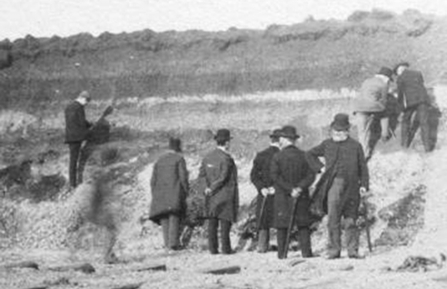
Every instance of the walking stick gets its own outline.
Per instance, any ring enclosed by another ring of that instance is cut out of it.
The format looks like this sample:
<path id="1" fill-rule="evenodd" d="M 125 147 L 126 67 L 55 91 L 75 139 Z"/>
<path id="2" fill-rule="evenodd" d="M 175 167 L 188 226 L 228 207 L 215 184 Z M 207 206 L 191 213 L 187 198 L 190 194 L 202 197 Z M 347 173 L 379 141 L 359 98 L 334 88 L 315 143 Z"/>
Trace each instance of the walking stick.
<path id="1" fill-rule="evenodd" d="M 367 244 L 369 252 L 371 252 L 373 251 L 373 247 L 371 239 L 370 226 L 371 223 L 369 219 L 368 218 L 368 209 L 366 199 L 367 198 L 363 197 L 361 199 L 362 204 L 361 215 L 362 215 L 364 220 L 364 224 L 367 242 Z"/>
<path id="2" fill-rule="evenodd" d="M 293 208 L 288 227 L 287 232 L 285 246 L 283 256 L 285 258 L 287 258 L 288 251 L 291 235 L 295 220 L 296 210 L 297 212 L 298 197 L 295 197 L 293 201 Z"/>

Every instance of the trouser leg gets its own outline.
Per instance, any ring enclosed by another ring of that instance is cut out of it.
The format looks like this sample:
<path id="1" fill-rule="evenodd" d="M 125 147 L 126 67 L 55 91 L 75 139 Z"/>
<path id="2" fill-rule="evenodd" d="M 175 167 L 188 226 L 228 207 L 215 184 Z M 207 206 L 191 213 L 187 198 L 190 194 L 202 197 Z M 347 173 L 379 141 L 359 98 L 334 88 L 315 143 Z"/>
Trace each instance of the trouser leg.
<path id="1" fill-rule="evenodd" d="M 310 229 L 307 227 L 299 227 L 298 229 L 298 233 L 299 241 L 301 249 L 302 257 L 307 258 L 311 257 L 313 256 L 311 246 L 311 236 Z"/>
<path id="2" fill-rule="evenodd" d="M 340 178 L 335 178 L 328 193 L 328 238 L 329 236 L 328 245 L 328 253 L 329 257 L 336 257 L 340 256 L 341 248 L 341 198 L 341 194 L 344 188 L 344 180 Z"/>
<path id="3" fill-rule="evenodd" d="M 208 244 L 209 250 L 211 254 L 217 254 L 218 252 L 218 236 L 217 238 L 218 232 L 218 219 L 216 218 L 210 218 L 208 221 Z"/>
<path id="4" fill-rule="evenodd" d="M 78 166 L 79 154 L 81 146 L 81 142 L 75 142 L 73 143 L 69 143 L 69 149 L 70 153 L 69 162 L 69 180 L 70 186 L 74 188 L 75 187 L 77 186 L 77 170 Z"/>
<path id="5" fill-rule="evenodd" d="M 287 229 L 284 229 L 280 228 L 282 229 L 277 229 L 277 238 L 278 254 L 278 258 L 281 259 L 285 258 L 285 255 L 284 257 L 286 243 Z"/>
<path id="6" fill-rule="evenodd" d="M 381 119 L 380 117 L 381 135 L 381 136 L 383 140 L 387 140 L 389 138 L 390 134 L 389 121 L 389 117 L 382 117 Z"/>
<path id="7" fill-rule="evenodd" d="M 160 219 L 160 223 L 162 227 L 162 233 L 163 237 L 164 245 L 165 248 L 169 248 L 169 216 L 167 216 Z"/>
<path id="8" fill-rule="evenodd" d="M 412 118 L 414 110 L 413 108 L 407 108 L 403 113 L 403 115 L 401 125 L 401 145 L 406 148 L 408 148 L 409 147 L 413 137 L 411 136 L 412 132 Z"/>
<path id="9" fill-rule="evenodd" d="M 232 253 L 231 243 L 230 236 L 230 231 L 232 223 L 230 221 L 224 220 L 220 220 L 221 228 L 221 232 L 220 230 L 221 235 L 220 238 L 221 236 L 222 253 L 224 254 L 228 254 Z"/>
<path id="10" fill-rule="evenodd" d="M 374 119 L 372 114 L 368 113 L 358 112 L 357 117 L 359 141 L 361 144 L 364 151 L 365 158 L 368 159 L 371 157 L 371 149 L 370 145 L 371 131 L 372 124 Z"/>
<path id="11" fill-rule="evenodd" d="M 77 171 L 77 181 L 80 185 L 83 181 L 83 175 L 85 168 L 86 165 L 89 158 L 92 154 L 94 150 L 94 145 L 88 142 L 87 142 L 85 146 L 80 150 L 79 155 L 79 159 Z"/>
<path id="12" fill-rule="evenodd" d="M 345 224 L 345 240 L 347 248 L 348 254 L 350 257 L 358 255 L 359 241 L 359 232 L 358 228 L 356 224 L 356 220 L 352 218 L 349 217 L 344 220 Z"/>
<path id="13" fill-rule="evenodd" d="M 430 141 L 430 129 L 428 119 L 429 121 L 428 109 L 428 105 L 425 103 L 423 103 L 418 105 L 417 110 L 417 119 L 419 120 L 421 131 L 421 137 L 424 147 L 425 151 L 428 152 L 432 150 L 431 148 Z"/>
<path id="14" fill-rule="evenodd" d="M 269 245 L 270 234 L 269 233 L 269 229 L 260 229 L 258 233 L 258 252 L 260 253 L 264 253 L 268 251 Z"/>
<path id="15" fill-rule="evenodd" d="M 169 226 L 168 233 L 169 237 L 168 244 L 170 249 L 178 249 L 179 247 L 179 226 L 180 224 L 178 215 L 172 214 L 169 217 Z"/>

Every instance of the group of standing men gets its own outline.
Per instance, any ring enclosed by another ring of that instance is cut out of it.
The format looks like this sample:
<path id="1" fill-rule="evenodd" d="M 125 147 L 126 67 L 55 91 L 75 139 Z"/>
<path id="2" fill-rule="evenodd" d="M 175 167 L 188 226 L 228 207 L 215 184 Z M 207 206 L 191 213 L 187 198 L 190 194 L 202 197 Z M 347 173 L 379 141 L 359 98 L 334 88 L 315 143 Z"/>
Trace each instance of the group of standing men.
<path id="1" fill-rule="evenodd" d="M 261 214 L 260 204 L 265 200 L 259 234 L 259 252 L 265 252 L 269 250 L 270 228 L 277 229 L 278 259 L 286 258 L 288 225 L 292 216 L 298 229 L 298 237 L 303 257 L 312 257 L 310 225 L 313 219 L 310 209 L 311 199 L 309 188 L 315 181 L 316 174 L 323 172 L 323 178 L 327 184 L 319 189 L 327 205 L 324 209 L 329 216 L 329 245 L 328 258 L 340 258 L 341 245 L 342 217 L 344 220 L 349 258 L 358 258 L 358 235 L 356 222 L 361 193 L 366 193 L 368 186 L 368 172 L 361 145 L 349 136 L 350 123 L 348 114 L 337 114 L 331 124 L 331 137 L 306 153 L 295 145 L 299 136 L 294 126 L 286 126 L 276 130 L 270 135 L 271 145 L 265 150 L 256 155 L 251 173 L 251 179 L 259 192 L 257 213 L 259 218 Z M 219 254 L 218 228 L 220 227 L 221 254 L 234 254 L 231 246 L 230 235 L 231 226 L 236 222 L 239 205 L 239 196 L 237 178 L 237 167 L 229 152 L 231 137 L 229 129 L 219 129 L 215 136 L 216 148 L 207 154 L 202 161 L 198 177 L 207 185 L 204 191 L 206 198 L 205 206 L 208 223 L 208 247 L 211 254 Z M 170 151 L 160 158 L 154 165 L 151 182 L 152 196 L 150 219 L 162 225 L 164 243 L 166 248 L 173 250 L 180 250 L 179 235 L 180 217 L 185 211 L 185 201 L 188 191 L 188 175 L 184 158 L 181 154 L 180 139 L 170 138 Z M 325 158 L 326 166 L 320 161 L 320 157 Z"/>
<path id="2" fill-rule="evenodd" d="M 270 135 L 271 145 L 256 155 L 251 173 L 251 180 L 258 191 L 257 209 L 258 227 L 258 252 L 269 251 L 270 229 L 274 227 L 277 231 L 278 259 L 287 258 L 287 229 L 292 217 L 298 230 L 298 236 L 302 257 L 313 257 L 310 226 L 313 220 L 313 209 L 328 215 L 328 259 L 340 258 L 341 252 L 341 233 L 344 226 L 348 258 L 358 258 L 359 233 L 356 222 L 361 198 L 369 190 L 369 176 L 366 162 L 372 156 L 371 134 L 374 123 L 380 123 L 383 141 L 390 138 L 389 118 L 392 113 L 390 106 L 394 97 L 389 92 L 389 84 L 395 72 L 397 76 L 397 102 L 403 110 L 402 128 L 402 146 L 408 147 L 419 125 L 424 148 L 427 152 L 433 150 L 428 133 L 428 112 L 429 98 L 420 72 L 408 69 L 409 63 L 399 63 L 394 71 L 383 66 L 375 76 L 363 82 L 354 112 L 358 115 L 359 142 L 350 137 L 349 133 L 351 125 L 347 114 L 340 113 L 335 116 L 330 126 L 330 137 L 306 152 L 296 146 L 296 141 L 299 137 L 295 127 L 289 126 L 274 130 Z M 211 254 L 219 254 L 218 228 L 220 227 L 221 254 L 232 254 L 230 235 L 231 225 L 236 222 L 239 205 L 238 177 L 236 164 L 229 152 L 231 137 L 229 129 L 219 129 L 215 136 L 216 148 L 204 156 L 198 176 L 205 182 L 205 214 L 208 221 L 208 245 Z M 181 153 L 181 140 L 173 137 L 169 141 L 169 151 L 154 164 L 151 182 L 152 200 L 149 218 L 162 226 L 165 248 L 176 250 L 181 248 L 179 240 L 181 219 L 186 210 L 186 200 L 189 191 L 188 174 L 185 160 Z M 71 187 L 75 187 L 83 180 L 79 153 L 92 125 L 85 120 L 84 106 L 91 100 L 88 92 L 83 92 L 65 111 L 67 132 L 66 139 L 70 149 L 70 159 L 69 174 Z M 309 191 L 317 176 L 320 176 L 315 190 Z M 324 163 L 319 159 L 324 158 Z"/>

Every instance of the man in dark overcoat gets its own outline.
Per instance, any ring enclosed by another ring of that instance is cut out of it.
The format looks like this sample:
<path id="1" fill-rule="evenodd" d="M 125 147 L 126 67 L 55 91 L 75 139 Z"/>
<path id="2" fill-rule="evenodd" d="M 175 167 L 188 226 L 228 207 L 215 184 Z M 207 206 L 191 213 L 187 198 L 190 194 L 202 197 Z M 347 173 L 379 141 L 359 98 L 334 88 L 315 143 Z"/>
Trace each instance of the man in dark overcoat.
<path id="1" fill-rule="evenodd" d="M 153 168 L 151 183 L 152 200 L 150 210 L 150 215 L 149 219 L 162 226 L 164 244 L 166 249 L 171 250 L 176 250 L 180 249 L 180 245 L 179 241 L 180 235 L 180 225 L 181 219 L 184 215 L 186 208 L 186 198 L 189 190 L 188 173 L 185 160 L 181 153 L 181 140 L 177 138 L 170 138 L 169 143 L 169 151 L 158 159 Z"/>
<path id="2" fill-rule="evenodd" d="M 258 252 L 263 253 L 267 252 L 269 247 L 270 234 L 269 230 L 272 226 L 273 216 L 273 196 L 274 192 L 273 183 L 270 176 L 271 158 L 272 160 L 273 155 L 279 152 L 279 134 L 280 130 L 276 128 L 270 136 L 270 146 L 257 154 L 253 162 L 253 166 L 250 175 L 251 181 L 257 189 L 258 193 L 256 203 L 256 216 L 258 227 Z"/>
<path id="3" fill-rule="evenodd" d="M 429 117 L 428 113 L 429 105 L 429 97 L 424 84 L 424 80 L 421 72 L 419 71 L 408 69 L 410 63 L 404 62 L 396 65 L 395 70 L 397 77 L 396 81 L 397 85 L 398 101 L 403 109 L 403 115 L 401 125 L 401 134 L 402 132 L 401 142 L 402 146 L 406 148 L 410 146 L 412 140 L 411 136 L 414 134 L 418 127 L 415 122 L 419 124 L 421 131 L 421 138 L 426 152 L 430 152 L 434 149 L 430 144 L 430 138 Z"/>
<path id="4" fill-rule="evenodd" d="M 359 236 L 356 220 L 357 220 L 361 194 L 366 194 L 369 187 L 369 176 L 363 150 L 361 144 L 349 136 L 349 127 L 350 129 L 349 115 L 341 113 L 335 116 L 331 126 L 331 137 L 307 152 L 307 158 L 311 167 L 316 173 L 321 172 L 324 166 L 324 174 L 321 179 L 329 182 L 324 186 L 320 186 L 328 191 L 320 192 L 316 191 L 316 194 L 324 193 L 325 207 L 327 207 L 328 221 L 328 234 L 329 238 L 328 247 L 328 259 L 340 258 L 341 248 L 342 217 L 345 230 L 345 236 L 348 254 L 349 258 L 359 258 L 358 250 Z M 324 157 L 325 165 L 321 162 L 320 157 Z"/>
<path id="5" fill-rule="evenodd" d="M 70 155 L 69 160 L 69 182 L 71 188 L 75 188 L 78 184 L 77 178 L 80 153 L 83 143 L 87 140 L 91 124 L 86 120 L 84 107 L 92 99 L 87 91 L 82 91 L 77 98 L 66 107 L 65 112 L 65 120 L 66 128 L 65 141 L 69 146 Z"/>
<path id="6" fill-rule="evenodd" d="M 231 138 L 229 129 L 219 129 L 214 138 L 217 144 L 217 148 L 207 154 L 204 158 L 201 165 L 198 178 L 202 178 L 206 184 L 205 194 L 206 198 L 206 213 L 208 220 L 208 238 L 209 250 L 211 254 L 218 254 L 218 228 L 220 223 L 220 229 L 221 249 L 223 254 L 229 254 L 233 253 L 230 240 L 230 231 L 232 223 L 236 222 L 239 204 L 239 197 L 237 177 L 237 168 L 235 163 L 229 152 L 229 148 Z"/>
<path id="7" fill-rule="evenodd" d="M 310 233 L 311 218 L 309 210 L 310 201 L 308 188 L 314 181 L 315 175 L 307 163 L 304 152 L 294 145 L 299 136 L 296 132 L 296 128 L 292 126 L 284 126 L 281 131 L 279 140 L 281 147 L 281 151 L 275 154 L 271 162 L 271 177 L 275 191 L 274 196 L 274 210 L 273 227 L 277 229 L 278 255 L 279 260 L 285 258 L 285 256 L 287 230 L 293 211 L 294 199 L 298 198 L 297 205 L 296 216 L 293 217 L 298 228 L 298 235 L 301 251 L 303 257 L 312 257 Z"/>

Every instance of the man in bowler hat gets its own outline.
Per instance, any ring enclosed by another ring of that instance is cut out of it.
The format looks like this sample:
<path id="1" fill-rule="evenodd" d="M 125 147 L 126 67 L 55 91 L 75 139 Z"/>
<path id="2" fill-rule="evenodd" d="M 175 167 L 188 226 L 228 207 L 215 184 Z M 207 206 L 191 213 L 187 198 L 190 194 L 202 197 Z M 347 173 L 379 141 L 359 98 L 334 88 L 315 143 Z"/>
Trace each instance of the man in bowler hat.
<path id="1" fill-rule="evenodd" d="M 152 199 L 149 219 L 162 226 L 164 244 L 166 249 L 171 250 L 176 250 L 180 249 L 180 223 L 185 214 L 186 208 L 186 198 L 189 192 L 188 173 L 185 160 L 181 153 L 181 140 L 177 138 L 169 138 L 169 148 L 168 152 L 158 159 L 154 166 L 151 181 L 151 187 Z"/>
<path id="2" fill-rule="evenodd" d="M 312 257 L 310 233 L 311 218 L 309 210 L 310 201 L 308 189 L 315 179 L 315 175 L 309 166 L 306 160 L 304 152 L 294 145 L 299 137 L 294 126 L 284 126 L 280 132 L 279 139 L 281 150 L 273 156 L 271 163 L 271 177 L 275 191 L 273 204 L 274 208 L 273 227 L 277 229 L 278 255 L 279 260 L 285 258 L 287 230 L 291 218 L 295 218 L 295 224 L 298 228 L 299 241 L 301 249 L 302 257 Z M 297 206 L 296 215 L 292 217 L 294 200 L 297 199 Z"/>
<path id="3" fill-rule="evenodd" d="M 270 170 L 272 157 L 278 152 L 280 151 L 279 146 L 280 129 L 275 129 L 270 135 L 270 143 L 269 147 L 260 152 L 255 156 L 250 176 L 251 181 L 257 189 L 258 193 L 256 203 L 256 216 L 258 227 L 258 252 L 263 253 L 267 252 L 269 248 L 270 230 L 268 230 L 272 227 L 273 209 L 273 196 L 274 192 L 273 182 L 270 176 Z"/>
<path id="4" fill-rule="evenodd" d="M 393 72 L 389 67 L 382 67 L 378 73 L 372 77 L 367 79 L 363 82 L 354 104 L 354 113 L 357 116 L 359 141 L 361 143 L 364 150 L 365 157 L 368 161 L 371 157 L 374 146 L 378 139 L 372 138 L 372 132 L 376 126 L 380 123 L 381 131 L 381 137 L 383 141 L 387 141 L 389 137 L 389 118 L 386 113 L 389 85 Z"/>
<path id="5" fill-rule="evenodd" d="M 345 237 L 347 248 L 349 258 L 359 258 L 358 248 L 359 242 L 359 233 L 356 223 L 360 202 L 361 195 L 365 195 L 369 187 L 369 178 L 368 171 L 362 147 L 360 143 L 350 137 L 349 132 L 350 126 L 348 114 L 338 113 L 331 124 L 331 137 L 325 140 L 320 144 L 308 151 L 307 156 L 310 165 L 316 173 L 322 172 L 324 167 L 324 173 L 321 179 L 328 182 L 326 186 L 321 186 L 321 190 L 317 191 L 313 194 L 323 194 L 322 198 L 325 202 L 324 206 L 328 215 L 328 253 L 327 258 L 332 259 L 339 258 L 341 253 L 341 245 L 342 217 L 345 231 Z M 321 163 L 320 157 L 324 158 L 326 164 Z"/>
<path id="6" fill-rule="evenodd" d="M 65 141 L 69 146 L 70 157 L 69 160 L 69 182 L 71 188 L 75 188 L 78 184 L 77 176 L 78 174 L 78 169 L 80 158 L 80 154 L 83 143 L 87 140 L 89 133 L 89 128 L 91 127 L 91 123 L 86 120 L 84 107 L 89 103 L 91 99 L 90 94 L 86 91 L 82 91 L 75 100 L 68 105 L 64 111 L 66 128 Z"/>
<path id="7" fill-rule="evenodd" d="M 409 63 L 403 62 L 396 65 L 395 72 L 397 75 L 397 85 L 398 101 L 403 109 L 403 115 L 401 123 L 401 131 L 402 135 L 401 140 L 401 145 L 407 149 L 410 145 L 413 137 L 417 129 L 419 124 L 421 131 L 421 137 L 424 148 L 427 153 L 433 150 L 433 146 L 430 145 L 430 138 L 429 117 L 428 113 L 429 105 L 429 96 L 425 87 L 422 73 L 419 71 L 409 69 Z"/>
<path id="8" fill-rule="evenodd" d="M 218 254 L 218 228 L 220 224 L 221 253 L 225 254 L 233 253 L 230 240 L 230 231 L 232 223 L 236 222 L 239 203 L 239 196 L 237 178 L 237 168 L 235 163 L 229 152 L 231 137 L 229 129 L 219 129 L 214 137 L 217 147 L 206 155 L 202 161 L 199 173 L 199 178 L 203 179 L 206 184 L 206 188 L 204 192 L 207 199 L 207 204 L 205 213 L 208 220 L 208 240 L 209 250 L 211 254 Z"/>

